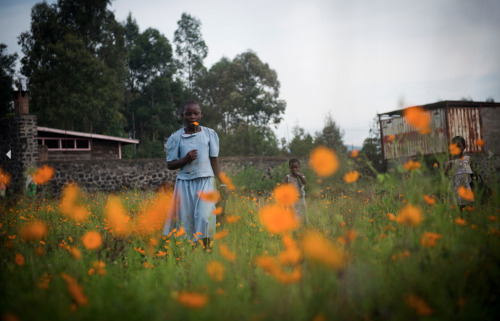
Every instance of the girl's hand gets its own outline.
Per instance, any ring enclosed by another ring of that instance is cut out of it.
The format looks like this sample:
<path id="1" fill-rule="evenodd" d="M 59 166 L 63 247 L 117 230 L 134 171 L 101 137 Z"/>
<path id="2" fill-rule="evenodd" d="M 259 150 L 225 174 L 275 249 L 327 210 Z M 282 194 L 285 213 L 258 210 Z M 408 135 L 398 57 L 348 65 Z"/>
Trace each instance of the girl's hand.
<path id="1" fill-rule="evenodd" d="M 191 162 L 197 159 L 197 149 L 194 149 L 190 151 L 186 154 L 185 159 L 188 161 L 186 162 Z"/>

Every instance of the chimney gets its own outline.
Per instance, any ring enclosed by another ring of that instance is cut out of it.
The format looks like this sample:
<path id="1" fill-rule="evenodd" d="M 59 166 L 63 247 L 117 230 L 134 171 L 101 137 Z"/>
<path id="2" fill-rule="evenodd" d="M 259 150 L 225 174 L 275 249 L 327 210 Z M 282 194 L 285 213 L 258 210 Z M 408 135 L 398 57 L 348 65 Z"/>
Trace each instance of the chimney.
<path id="1" fill-rule="evenodd" d="M 19 79 L 19 83 L 18 90 L 14 91 L 13 90 L 14 100 L 14 109 L 16 114 L 25 115 L 29 114 L 29 93 L 27 90 L 23 90 L 23 86 L 21 82 L 21 79 Z"/>

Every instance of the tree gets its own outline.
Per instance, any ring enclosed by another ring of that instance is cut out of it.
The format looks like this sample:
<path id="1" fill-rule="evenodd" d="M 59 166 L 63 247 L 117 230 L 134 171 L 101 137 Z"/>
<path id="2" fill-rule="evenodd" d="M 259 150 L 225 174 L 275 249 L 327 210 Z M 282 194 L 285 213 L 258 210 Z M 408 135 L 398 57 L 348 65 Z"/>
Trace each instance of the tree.
<path id="1" fill-rule="evenodd" d="M 308 156 L 313 147 L 313 137 L 309 133 L 305 133 L 304 129 L 297 125 L 292 129 L 293 137 L 288 146 L 289 151 L 292 156 L 304 158 Z"/>
<path id="2" fill-rule="evenodd" d="M 268 127 L 259 127 L 242 123 L 234 130 L 233 134 L 229 135 L 220 136 L 220 144 L 221 156 L 275 156 L 280 154 L 279 143 L 277 138 L 273 131 Z"/>
<path id="3" fill-rule="evenodd" d="M 362 148 L 360 153 L 366 155 L 367 159 L 371 162 L 375 169 L 380 172 L 384 169 L 382 153 L 381 145 L 380 134 L 379 122 L 376 116 L 372 121 L 370 127 L 369 133 L 369 137 L 364 140 Z"/>
<path id="4" fill-rule="evenodd" d="M 322 145 L 333 149 L 337 152 L 344 153 L 347 151 L 343 141 L 343 133 L 336 123 L 333 119 L 330 113 L 328 113 L 325 119 L 325 124 L 321 132 L 317 132 L 315 136 L 314 145 Z"/>
<path id="5" fill-rule="evenodd" d="M 203 61 L 206 57 L 208 53 L 208 49 L 202 37 L 201 30 L 201 21 L 186 13 L 183 13 L 180 20 L 177 22 L 178 27 L 174 34 L 174 42 L 176 46 L 176 54 L 179 56 L 180 60 L 181 73 L 187 83 L 189 92 L 192 92 L 194 83 L 203 69 Z"/>
<path id="6" fill-rule="evenodd" d="M 17 59 L 17 53 L 10 55 L 6 53 L 7 46 L 0 42 L 0 117 L 4 116 L 10 111 L 12 100 L 13 79 L 15 62 Z"/>

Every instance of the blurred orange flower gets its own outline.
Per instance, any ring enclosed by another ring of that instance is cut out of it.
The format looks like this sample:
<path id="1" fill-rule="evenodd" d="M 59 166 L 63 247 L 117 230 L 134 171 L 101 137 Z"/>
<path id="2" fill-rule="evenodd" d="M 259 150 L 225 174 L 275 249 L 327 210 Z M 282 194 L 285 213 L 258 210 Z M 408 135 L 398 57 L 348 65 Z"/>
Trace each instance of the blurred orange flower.
<path id="1" fill-rule="evenodd" d="M 460 155 L 462 151 L 461 150 L 458 146 L 457 144 L 453 143 L 452 142 L 449 146 L 449 151 L 451 155 Z"/>
<path id="2" fill-rule="evenodd" d="M 419 225 L 422 221 L 423 220 L 423 216 L 420 209 L 419 208 L 412 205 L 407 205 L 401 209 L 398 215 L 395 219 L 395 221 L 401 224 L 411 226 L 415 226 Z"/>
<path id="3" fill-rule="evenodd" d="M 3 172 L 2 168 L 0 168 L 0 184 L 2 184 L 6 186 L 9 185 L 11 178 L 10 174 Z"/>
<path id="4" fill-rule="evenodd" d="M 223 280 L 224 279 L 225 269 L 223 264 L 217 261 L 210 261 L 207 265 L 207 272 L 210 278 L 215 281 L 219 282 Z"/>
<path id="5" fill-rule="evenodd" d="M 390 134 L 388 137 L 388 138 L 390 142 L 394 141 L 395 137 L 393 134 Z"/>
<path id="6" fill-rule="evenodd" d="M 105 215 L 114 234 L 118 236 L 125 236 L 129 234 L 130 230 L 129 222 L 131 217 L 128 214 L 119 197 L 115 196 L 110 196 L 104 209 Z"/>
<path id="7" fill-rule="evenodd" d="M 27 241 L 40 240 L 44 238 L 47 234 L 47 229 L 48 231 L 47 225 L 43 222 L 39 221 L 35 221 L 33 222 L 28 224 L 21 227 L 19 233 L 22 239 L 26 240 Z"/>
<path id="8" fill-rule="evenodd" d="M 358 234 L 357 233 L 354 229 L 350 229 L 346 231 L 345 231 L 344 235 L 337 238 L 337 241 L 342 244 L 344 245 L 350 243 L 356 239 Z"/>
<path id="9" fill-rule="evenodd" d="M 45 184 L 52 179 L 52 178 L 54 174 L 54 169 L 48 165 L 44 165 L 42 168 L 38 168 L 36 172 L 32 175 L 33 180 L 36 184 L 41 185 Z"/>
<path id="10" fill-rule="evenodd" d="M 177 302 L 185 307 L 192 309 L 200 309 L 206 306 L 208 302 L 208 296 L 204 294 L 193 292 L 189 292 L 183 291 L 178 293 L 177 298 Z"/>
<path id="11" fill-rule="evenodd" d="M 288 284 L 297 282 L 301 279 L 302 275 L 300 267 L 296 266 L 294 270 L 288 273 L 283 270 L 280 265 L 277 259 L 267 255 L 257 257 L 254 264 L 269 273 L 281 283 L 284 284 Z"/>
<path id="12" fill-rule="evenodd" d="M 93 267 L 88 271 L 88 275 L 92 275 L 92 274 L 96 273 L 100 276 L 105 275 L 106 273 L 105 266 L 107 265 L 102 261 L 96 261 L 93 263 Z"/>
<path id="13" fill-rule="evenodd" d="M 422 316 L 423 317 L 432 315 L 433 311 L 424 300 L 414 295 L 410 295 L 406 297 L 405 301 L 406 305 L 412 309 L 418 316 Z"/>
<path id="14" fill-rule="evenodd" d="M 431 115 L 427 112 L 420 106 L 414 106 L 416 107 L 411 107 L 404 109 L 403 114 L 404 118 L 410 125 L 420 130 L 420 134 L 425 134 L 430 132 Z"/>
<path id="15" fill-rule="evenodd" d="M 223 208 L 221 207 L 216 207 L 212 212 L 212 214 L 217 215 L 219 215 L 223 213 Z"/>
<path id="16" fill-rule="evenodd" d="M 344 176 L 344 181 L 347 183 L 352 183 L 357 181 L 359 177 L 359 175 L 358 171 L 353 171 L 346 173 Z"/>
<path id="17" fill-rule="evenodd" d="M 457 191 L 459 196 L 465 200 L 468 201 L 474 201 L 474 195 L 473 191 L 469 188 L 463 187 L 465 186 L 460 186 Z"/>
<path id="18" fill-rule="evenodd" d="M 285 246 L 285 250 L 280 253 L 279 256 L 280 263 L 284 265 L 293 265 L 298 263 L 302 257 L 302 254 L 296 242 L 290 235 L 286 234 L 285 234 L 282 239 L 283 243 Z"/>
<path id="19" fill-rule="evenodd" d="M 164 227 L 165 217 L 165 213 L 169 213 L 168 212 L 172 198 L 172 191 L 163 191 L 157 195 L 149 206 L 134 220 L 135 226 L 135 232 L 140 236 L 145 237 L 149 237 L 160 230 Z"/>
<path id="20" fill-rule="evenodd" d="M 316 262 L 329 267 L 335 270 L 341 270 L 345 266 L 347 259 L 343 251 L 318 232 L 312 231 L 307 231 L 302 238 L 301 245 L 304 257 L 309 260 Z"/>
<path id="21" fill-rule="evenodd" d="M 289 206 L 294 204 L 298 201 L 299 197 L 299 193 L 296 187 L 290 184 L 285 184 L 276 187 L 273 192 L 273 196 L 278 204 L 285 206 Z"/>
<path id="22" fill-rule="evenodd" d="M 427 232 L 422 236 L 421 241 L 422 246 L 429 247 L 433 247 L 436 245 L 436 241 L 442 237 L 442 235 L 437 233 L 429 232 Z"/>
<path id="23" fill-rule="evenodd" d="M 321 146 L 317 146 L 311 153 L 309 161 L 309 164 L 314 171 L 315 171 L 318 176 L 322 177 L 326 177 L 331 175 L 335 173 L 339 166 L 339 161 L 335 152 L 327 147 Z"/>
<path id="24" fill-rule="evenodd" d="M 270 233 L 282 233 L 292 231 L 299 227 L 299 222 L 296 217 L 294 213 L 284 208 L 277 205 L 271 205 L 260 209 L 260 220 L 265 229 Z"/>
<path id="25" fill-rule="evenodd" d="M 86 208 L 79 203 L 79 198 L 82 197 L 80 190 L 76 184 L 68 184 L 63 188 L 62 195 L 59 207 L 60 211 L 65 215 L 77 221 L 82 221 L 86 219 L 89 214 Z"/>
<path id="26" fill-rule="evenodd" d="M 241 219 L 241 216 L 240 216 L 230 215 L 232 216 L 227 216 L 226 218 L 226 222 L 231 224 L 234 223 L 235 223 Z"/>
<path id="27" fill-rule="evenodd" d="M 200 124 L 197 122 L 193 122 L 193 125 L 198 126 Z"/>
<path id="28" fill-rule="evenodd" d="M 229 230 L 222 230 L 224 231 L 217 232 L 214 236 L 214 240 L 219 240 L 225 237 L 229 234 Z"/>
<path id="29" fill-rule="evenodd" d="M 94 250 L 100 247 L 102 243 L 102 239 L 101 234 L 95 231 L 90 231 L 86 233 L 85 233 L 82 238 L 82 242 L 85 248 L 89 250 Z"/>
<path id="30" fill-rule="evenodd" d="M 225 244 L 220 244 L 219 246 L 219 250 L 221 254 L 226 260 L 230 262 L 234 262 L 236 260 L 236 256 L 235 253 L 230 250 L 229 249 Z"/>
<path id="31" fill-rule="evenodd" d="M 16 253 L 15 258 L 14 260 L 17 265 L 21 266 L 25 264 L 25 259 L 23 255 L 19 253 Z"/>
<path id="32" fill-rule="evenodd" d="M 434 205 L 436 201 L 435 199 L 428 195 L 424 195 L 424 199 L 427 204 L 430 205 Z"/>
<path id="33" fill-rule="evenodd" d="M 456 218 L 454 221 L 455 224 L 463 226 L 466 226 L 467 224 L 465 220 L 461 218 Z"/>
<path id="34" fill-rule="evenodd" d="M 350 154 L 351 157 L 354 158 L 358 157 L 359 155 L 359 150 L 355 149 L 356 150 L 352 150 Z"/>
<path id="35" fill-rule="evenodd" d="M 480 147 L 483 147 L 485 143 L 483 139 L 479 139 L 476 141 L 476 145 Z"/>
<path id="36" fill-rule="evenodd" d="M 75 279 L 65 273 L 61 273 L 61 277 L 66 281 L 68 291 L 75 302 L 80 306 L 84 306 L 88 304 L 88 299 L 85 295 L 83 291 L 83 288 L 79 285 Z"/>
<path id="37" fill-rule="evenodd" d="M 410 159 L 410 160 L 403 165 L 405 169 L 409 171 L 414 170 L 420 169 L 421 165 L 418 161 L 414 161 Z"/>
<path id="38" fill-rule="evenodd" d="M 199 191 L 198 194 L 200 198 L 206 202 L 215 203 L 220 199 L 220 194 L 216 191 L 208 191 L 210 192 Z"/>
<path id="39" fill-rule="evenodd" d="M 222 183 L 227 185 L 228 190 L 232 191 L 235 190 L 235 186 L 232 182 L 230 178 L 223 172 L 220 172 L 219 177 Z"/>

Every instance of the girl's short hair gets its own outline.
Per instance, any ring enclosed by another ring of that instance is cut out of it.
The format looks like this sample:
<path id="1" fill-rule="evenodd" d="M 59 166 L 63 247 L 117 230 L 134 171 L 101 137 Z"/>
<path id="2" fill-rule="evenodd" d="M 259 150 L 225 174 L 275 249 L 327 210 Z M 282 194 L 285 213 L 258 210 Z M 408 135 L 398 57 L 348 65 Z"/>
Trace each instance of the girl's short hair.
<path id="1" fill-rule="evenodd" d="M 465 149 L 466 146 L 465 139 L 461 136 L 456 136 L 452 138 L 451 143 L 456 144 L 461 143 Z"/>
<path id="2" fill-rule="evenodd" d="M 182 109 L 182 113 L 184 112 L 186 107 L 190 105 L 197 105 L 201 106 L 199 102 L 196 100 L 192 99 L 190 100 L 186 100 L 183 105 Z"/>
<path id="3" fill-rule="evenodd" d="M 290 168 L 291 164 L 297 163 L 299 166 L 300 168 L 300 160 L 297 158 L 291 158 L 289 161 L 289 166 Z"/>

